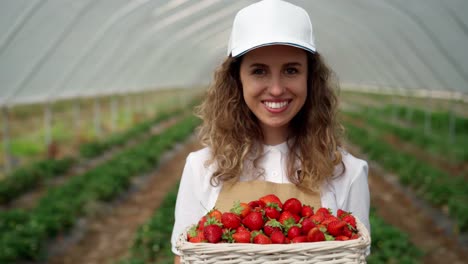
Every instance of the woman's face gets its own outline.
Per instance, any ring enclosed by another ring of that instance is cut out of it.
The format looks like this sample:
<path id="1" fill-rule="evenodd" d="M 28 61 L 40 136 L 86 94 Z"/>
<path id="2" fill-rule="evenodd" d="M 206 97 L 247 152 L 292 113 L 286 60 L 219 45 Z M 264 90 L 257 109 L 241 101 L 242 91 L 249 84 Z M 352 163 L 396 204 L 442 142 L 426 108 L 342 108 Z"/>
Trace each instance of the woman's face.
<path id="1" fill-rule="evenodd" d="M 282 45 L 273 45 L 255 49 L 245 54 L 240 66 L 240 77 L 243 89 L 244 100 L 249 108 L 255 115 L 258 119 L 264 133 L 268 133 L 281 131 L 286 135 L 288 128 L 288 124 L 304 105 L 307 95 L 307 78 L 308 68 L 306 51 L 294 47 Z"/>

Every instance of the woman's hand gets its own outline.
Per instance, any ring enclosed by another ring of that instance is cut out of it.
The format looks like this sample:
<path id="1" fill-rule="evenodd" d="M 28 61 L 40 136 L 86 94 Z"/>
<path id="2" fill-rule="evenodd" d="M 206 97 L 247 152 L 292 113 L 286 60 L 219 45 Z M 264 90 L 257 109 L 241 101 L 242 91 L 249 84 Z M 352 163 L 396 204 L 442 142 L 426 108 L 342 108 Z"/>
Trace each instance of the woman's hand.
<path id="1" fill-rule="evenodd" d="M 179 256 L 175 256 L 174 259 L 174 264 L 180 264 L 180 257 Z"/>

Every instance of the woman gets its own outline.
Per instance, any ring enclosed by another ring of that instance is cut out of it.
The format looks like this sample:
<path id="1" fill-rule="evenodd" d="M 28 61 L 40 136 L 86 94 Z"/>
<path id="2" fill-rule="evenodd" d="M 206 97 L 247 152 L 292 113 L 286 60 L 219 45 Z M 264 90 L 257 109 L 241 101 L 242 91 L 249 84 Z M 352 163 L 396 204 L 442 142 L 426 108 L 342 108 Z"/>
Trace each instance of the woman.
<path id="1" fill-rule="evenodd" d="M 228 49 L 228 56 L 215 74 L 215 79 L 198 111 L 203 123 L 200 129 L 200 137 L 206 148 L 190 154 L 187 159 L 180 185 L 176 207 L 176 219 L 172 237 L 173 253 L 178 254 L 175 243 L 180 234 L 190 225 L 194 224 L 213 207 L 227 211 L 235 200 L 248 202 L 250 197 L 257 197 L 273 192 L 282 198 L 293 196 L 308 204 L 330 208 L 335 214 L 337 209 L 351 211 L 369 230 L 369 193 L 367 179 L 367 163 L 345 152 L 341 147 L 341 127 L 336 118 L 337 102 L 332 86 L 330 69 L 325 65 L 321 56 L 316 50 L 309 16 L 304 9 L 281 0 L 264 0 L 246 7 L 236 14 Z"/>

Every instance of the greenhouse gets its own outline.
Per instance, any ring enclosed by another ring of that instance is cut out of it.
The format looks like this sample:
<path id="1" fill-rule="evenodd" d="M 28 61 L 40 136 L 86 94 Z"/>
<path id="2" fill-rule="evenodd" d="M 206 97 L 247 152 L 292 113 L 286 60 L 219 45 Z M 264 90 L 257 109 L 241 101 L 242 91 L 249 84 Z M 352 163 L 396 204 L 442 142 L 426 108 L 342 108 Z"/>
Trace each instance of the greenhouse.
<path id="1" fill-rule="evenodd" d="M 228 44 L 234 41 L 233 22 L 242 9 L 260 1 L 247 0 L 0 0 L 0 105 L 1 109 L 0 198 L 0 263 L 175 263 L 171 244 L 176 202 L 184 166 L 195 153 L 207 146 L 206 128 L 209 117 L 227 118 L 232 100 L 223 101 L 209 114 L 206 107 L 215 94 L 210 90 L 219 80 L 225 59 L 231 55 Z M 336 83 L 337 119 L 344 132 L 339 146 L 368 164 L 370 255 L 366 256 L 367 263 L 465 263 L 468 256 L 468 70 L 468 1 L 456 0 L 347 0 L 286 0 L 306 11 L 312 23 L 314 48 L 332 71 Z M 245 83 L 242 66 L 248 53 L 266 48 L 258 46 L 239 55 L 238 83 Z M 250 150 L 251 138 L 244 138 L 229 151 Z M 263 121 L 249 105 L 247 92 L 241 92 L 251 115 L 261 127 Z M 273 100 L 272 104 L 263 103 L 270 113 L 279 114 L 283 104 Z M 252 19 L 268 17 L 273 11 L 260 5 Z M 213 159 L 234 167 L 232 157 L 219 152 Z M 224 122 L 220 130 L 233 135 L 241 129 Z M 277 4 L 283 0 L 264 0 L 265 6 Z M 288 17 L 284 24 L 290 23 L 298 18 Z M 262 22 L 249 24 L 253 28 L 262 26 Z M 304 217 L 295 224 L 302 227 Z M 281 226 L 286 234 L 291 227 Z M 286 44 L 296 50 L 303 47 Z"/>

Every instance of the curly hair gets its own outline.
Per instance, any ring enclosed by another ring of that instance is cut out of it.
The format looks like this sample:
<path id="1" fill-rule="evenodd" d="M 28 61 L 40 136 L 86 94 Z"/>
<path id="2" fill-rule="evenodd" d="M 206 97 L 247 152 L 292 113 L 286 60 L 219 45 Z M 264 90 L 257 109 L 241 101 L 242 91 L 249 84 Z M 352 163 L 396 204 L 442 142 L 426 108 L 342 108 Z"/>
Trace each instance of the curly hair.
<path id="1" fill-rule="evenodd" d="M 203 121 L 199 129 L 199 136 L 202 143 L 211 149 L 212 156 L 206 165 L 215 163 L 216 167 L 211 179 L 211 185 L 218 185 L 220 181 L 237 180 L 244 171 L 245 161 L 250 160 L 257 177 L 265 172 L 257 167 L 257 162 L 261 157 L 263 150 L 262 142 L 264 137 L 257 118 L 248 107 L 243 98 L 243 91 L 240 79 L 240 65 L 243 57 L 233 58 L 229 56 L 215 72 L 213 84 L 207 90 L 204 101 L 196 108 L 196 113 Z M 303 106 L 290 123 L 290 134 L 288 141 L 289 154 L 287 160 L 287 174 L 290 181 L 300 187 L 311 190 L 317 190 L 324 181 L 336 175 L 335 167 L 341 165 L 341 173 L 345 172 L 340 150 L 343 128 L 337 120 L 337 98 L 334 91 L 338 86 L 333 73 L 323 60 L 319 53 L 308 54 L 307 98 Z M 300 173 L 296 173 L 296 162 L 300 163 Z"/>

